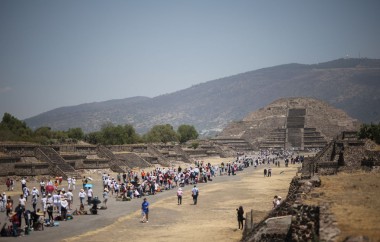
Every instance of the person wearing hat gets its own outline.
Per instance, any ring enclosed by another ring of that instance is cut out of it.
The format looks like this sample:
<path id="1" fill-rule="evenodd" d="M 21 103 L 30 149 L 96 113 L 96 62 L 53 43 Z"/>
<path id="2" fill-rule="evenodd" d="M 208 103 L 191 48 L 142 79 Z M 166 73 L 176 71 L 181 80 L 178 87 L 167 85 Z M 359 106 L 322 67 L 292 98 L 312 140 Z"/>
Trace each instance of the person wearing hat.
<path id="1" fill-rule="evenodd" d="M 48 200 L 47 204 L 47 208 L 48 218 L 50 222 L 50 224 L 53 224 L 54 220 L 53 216 L 54 206 L 53 208 L 53 203 Z"/>
<path id="2" fill-rule="evenodd" d="M 105 208 L 107 208 L 107 204 L 106 204 L 108 200 L 109 194 L 109 192 L 107 188 L 104 188 L 103 197 L 104 200 L 103 201 Z"/>
<path id="3" fill-rule="evenodd" d="M 181 205 L 182 203 L 182 198 L 183 192 L 181 187 L 179 187 L 177 191 L 177 195 L 178 205 Z"/>
<path id="4" fill-rule="evenodd" d="M 43 216 L 45 215 L 39 210 L 41 209 L 37 209 L 37 211 L 35 211 L 31 212 L 31 218 L 32 226 L 34 230 L 43 230 L 43 224 L 42 227 L 40 222 L 42 220 L 43 222 L 43 218 L 40 220 L 40 216 L 44 217 Z"/>
<path id="5" fill-rule="evenodd" d="M 141 209 L 142 210 L 143 218 L 142 222 L 148 222 L 149 208 L 149 201 L 148 203 L 147 198 L 144 198 L 143 201 Z"/>
<path id="6" fill-rule="evenodd" d="M 80 191 L 78 195 L 78 196 L 80 200 L 80 204 L 83 205 L 83 200 L 84 200 L 86 196 L 86 192 L 85 194 L 84 189 L 80 189 Z"/>
<path id="7" fill-rule="evenodd" d="M 38 215 L 38 221 L 37 219 L 36 225 L 34 229 L 35 230 L 44 230 L 45 214 L 44 212 L 39 211 L 39 208 L 36 213 L 37 217 Z"/>

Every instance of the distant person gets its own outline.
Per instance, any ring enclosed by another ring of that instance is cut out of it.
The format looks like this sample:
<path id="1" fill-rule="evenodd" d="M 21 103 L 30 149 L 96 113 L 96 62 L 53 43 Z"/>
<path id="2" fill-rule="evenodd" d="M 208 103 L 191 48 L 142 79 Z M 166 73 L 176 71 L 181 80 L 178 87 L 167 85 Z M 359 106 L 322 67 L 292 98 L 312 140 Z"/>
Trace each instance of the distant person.
<path id="1" fill-rule="evenodd" d="M 275 195 L 272 203 L 273 203 L 273 209 L 276 208 L 277 204 L 278 197 L 279 196 Z"/>
<path id="2" fill-rule="evenodd" d="M 270 166 L 268 169 L 268 177 L 271 177 L 272 170 Z"/>
<path id="3" fill-rule="evenodd" d="M 87 191 L 88 205 L 90 205 L 92 200 L 93 194 L 93 192 L 92 187 L 89 187 Z"/>
<path id="4" fill-rule="evenodd" d="M 147 198 L 144 198 L 143 201 L 141 209 L 142 210 L 143 218 L 142 222 L 148 222 L 149 214 L 149 201 L 148 203 Z"/>
<path id="5" fill-rule="evenodd" d="M 265 167 L 264 172 L 264 177 L 268 176 L 267 175 L 267 169 Z"/>
<path id="6" fill-rule="evenodd" d="M 6 182 L 7 190 L 10 191 L 11 189 L 11 179 L 9 178 L 7 178 Z"/>
<path id="7" fill-rule="evenodd" d="M 107 207 L 107 203 L 109 195 L 109 190 L 106 188 L 105 187 L 102 196 L 103 194 L 103 202 L 106 209 Z"/>
<path id="8" fill-rule="evenodd" d="M 244 215 L 244 211 L 242 206 L 238 206 L 240 207 L 237 210 L 236 208 L 237 214 L 237 218 L 238 222 L 239 230 L 243 230 L 243 221 L 245 220 Z"/>
<path id="9" fill-rule="evenodd" d="M 182 199 L 183 193 L 182 188 L 178 188 L 177 194 L 178 204 L 179 205 L 183 204 L 182 203 Z"/>
<path id="10" fill-rule="evenodd" d="M 78 196 L 80 200 L 80 204 L 83 205 L 83 200 L 85 199 L 86 195 L 86 194 L 82 188 L 78 194 Z"/>
<path id="11" fill-rule="evenodd" d="M 282 199 L 279 195 L 276 202 L 276 207 L 280 206 L 281 202 L 281 198 Z"/>
<path id="12" fill-rule="evenodd" d="M 197 203 L 197 199 L 199 194 L 199 190 L 196 186 L 195 184 L 192 190 L 192 194 L 194 205 L 198 204 Z"/>
<path id="13" fill-rule="evenodd" d="M 22 188 L 21 188 L 23 191 L 25 186 L 26 188 L 26 180 L 24 176 L 21 181 Z"/>

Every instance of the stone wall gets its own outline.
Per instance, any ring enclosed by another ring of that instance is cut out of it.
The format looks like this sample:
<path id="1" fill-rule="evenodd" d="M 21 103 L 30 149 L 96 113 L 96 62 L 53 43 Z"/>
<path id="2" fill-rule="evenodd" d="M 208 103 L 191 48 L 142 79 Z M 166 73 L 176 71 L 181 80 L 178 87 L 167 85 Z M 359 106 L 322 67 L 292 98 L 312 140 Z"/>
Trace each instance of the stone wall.
<path id="1" fill-rule="evenodd" d="M 14 175 L 21 176 L 31 176 L 44 175 L 48 175 L 50 174 L 50 170 L 49 169 L 50 165 L 47 163 L 39 163 L 37 164 L 15 164 L 14 169 Z"/>
<path id="2" fill-rule="evenodd" d="M 318 241 L 319 237 L 319 229 L 320 211 L 318 206 L 311 206 L 302 204 L 302 199 L 304 195 L 310 193 L 313 187 L 320 186 L 320 181 L 317 176 L 307 180 L 303 180 L 299 177 L 294 177 L 290 184 L 288 194 L 285 200 L 280 205 L 280 206 L 271 211 L 266 218 L 255 226 L 252 230 L 247 232 L 241 241 L 309 241 L 307 240 Z M 290 216 L 289 227 L 283 226 L 284 230 L 274 229 L 268 226 L 268 220 L 281 219 L 286 216 Z"/>
<path id="3" fill-rule="evenodd" d="M 1 144 L 0 147 L 0 151 L 10 156 L 33 156 L 34 154 L 34 149 L 39 145 L 29 144 Z"/>
<path id="4" fill-rule="evenodd" d="M 94 145 L 61 145 L 58 147 L 59 152 L 63 153 L 67 153 L 86 154 L 96 154 L 96 148 L 98 148 Z"/>

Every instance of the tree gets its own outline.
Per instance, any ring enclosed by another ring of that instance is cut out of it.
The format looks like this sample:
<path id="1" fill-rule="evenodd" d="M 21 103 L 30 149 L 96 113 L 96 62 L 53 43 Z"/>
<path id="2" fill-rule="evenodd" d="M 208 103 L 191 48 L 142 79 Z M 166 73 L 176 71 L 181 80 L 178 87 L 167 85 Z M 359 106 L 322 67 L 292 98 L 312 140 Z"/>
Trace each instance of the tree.
<path id="1" fill-rule="evenodd" d="M 176 133 L 173 128 L 170 124 L 166 124 L 164 125 L 155 125 L 151 130 L 147 132 L 144 136 L 145 141 L 149 143 L 157 142 L 161 142 L 166 144 L 168 142 L 174 142 L 178 141 L 177 133 Z"/>
<path id="2" fill-rule="evenodd" d="M 358 133 L 359 138 L 364 139 L 366 138 L 374 141 L 378 144 L 380 144 L 380 123 L 376 125 L 371 123 L 370 125 L 368 124 L 363 124 L 360 129 Z"/>
<path id="3" fill-rule="evenodd" d="M 98 144 L 103 143 L 103 140 L 102 133 L 99 131 L 95 132 L 92 132 L 85 135 L 84 140 L 89 143 L 92 144 Z"/>
<path id="4" fill-rule="evenodd" d="M 190 140 L 197 139 L 199 135 L 194 126 L 190 125 L 189 125 L 184 124 L 179 126 L 177 131 L 179 138 L 180 143 L 184 143 Z"/>
<path id="5" fill-rule="evenodd" d="M 132 125 L 127 124 L 123 126 L 119 125 L 116 126 L 111 123 L 104 123 L 100 131 L 90 133 L 85 136 L 85 141 L 86 141 L 92 144 L 116 145 L 131 144 L 139 142 L 141 139 L 139 135 L 136 132 Z"/>
<path id="6" fill-rule="evenodd" d="M 83 140 L 84 134 L 81 128 L 70 128 L 67 133 L 68 137 L 72 139 L 79 140 Z"/>
<path id="7" fill-rule="evenodd" d="M 194 150 L 198 148 L 199 144 L 198 142 L 193 142 L 192 141 L 191 146 Z"/>
<path id="8" fill-rule="evenodd" d="M 10 114 L 8 113 L 4 113 L 2 121 L 0 124 L 0 130 L 3 135 L 5 135 L 6 136 L 1 138 L 4 140 L 11 140 L 16 141 L 20 140 L 25 141 L 29 141 L 31 138 L 32 134 L 32 130 L 27 126 L 25 122 L 21 121 Z"/>
<path id="9" fill-rule="evenodd" d="M 55 132 L 52 132 L 50 127 L 39 127 L 41 128 L 37 128 L 34 132 L 34 136 L 36 137 L 40 137 L 42 136 L 48 139 L 53 138 L 54 135 L 52 134 Z"/>

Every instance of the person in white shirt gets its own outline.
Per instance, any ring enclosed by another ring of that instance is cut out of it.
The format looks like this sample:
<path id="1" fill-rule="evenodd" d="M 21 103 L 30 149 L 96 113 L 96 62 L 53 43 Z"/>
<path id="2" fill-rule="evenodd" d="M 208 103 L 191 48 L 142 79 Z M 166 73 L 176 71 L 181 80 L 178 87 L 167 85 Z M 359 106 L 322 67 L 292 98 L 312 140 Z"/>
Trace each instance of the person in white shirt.
<path id="1" fill-rule="evenodd" d="M 93 191 L 91 187 L 89 187 L 87 192 L 88 204 L 90 204 L 92 200 L 93 195 Z"/>
<path id="2" fill-rule="evenodd" d="M 24 178 L 23 177 L 21 181 L 22 187 L 22 189 L 23 191 L 24 187 L 26 187 L 26 179 Z"/>
<path id="3" fill-rule="evenodd" d="M 43 195 L 45 192 L 45 184 L 44 180 L 41 180 L 40 185 L 40 190 Z"/>
<path id="4" fill-rule="evenodd" d="M 78 195 L 78 196 L 80 200 L 80 204 L 83 205 L 83 200 L 85 199 L 86 195 L 86 194 L 83 189 L 81 189 Z"/>
<path id="5" fill-rule="evenodd" d="M 53 199 L 51 194 L 49 192 L 47 199 L 47 203 L 53 204 Z"/>
<path id="6" fill-rule="evenodd" d="M 26 202 L 26 198 L 22 195 L 20 195 L 19 202 L 19 203 L 23 208 L 24 210 L 25 208 Z"/>
<path id="7" fill-rule="evenodd" d="M 33 187 L 31 194 L 33 198 L 35 196 L 39 197 L 39 193 L 38 189 L 35 188 L 37 187 Z"/>
<path id="8" fill-rule="evenodd" d="M 71 190 L 75 190 L 75 188 L 76 181 L 75 177 L 73 177 L 71 183 L 72 181 L 72 187 L 73 189 Z"/>
<path id="9" fill-rule="evenodd" d="M 61 211 L 61 196 L 58 194 L 54 194 L 53 197 L 53 204 L 56 209 L 60 215 Z"/>
<path id="10" fill-rule="evenodd" d="M 182 188 L 178 188 L 177 193 L 178 206 L 179 205 L 183 204 L 182 203 L 182 199 L 183 193 Z"/>
<path id="11" fill-rule="evenodd" d="M 66 193 L 65 194 L 66 199 L 68 203 L 68 209 L 71 210 L 71 205 L 73 202 L 73 196 L 72 189 L 68 189 L 70 190 Z"/>
<path id="12" fill-rule="evenodd" d="M 68 190 L 71 188 L 72 178 L 70 177 L 67 178 L 68 186 Z"/>
<path id="13" fill-rule="evenodd" d="M 25 186 L 23 189 L 23 195 L 26 201 L 27 201 L 27 199 L 30 194 L 30 190 Z"/>
<path id="14" fill-rule="evenodd" d="M 107 208 L 107 204 L 109 193 L 109 192 L 107 188 L 105 188 L 103 194 L 103 200 L 104 198 L 103 202 L 106 208 Z"/>
<path id="15" fill-rule="evenodd" d="M 47 204 L 47 198 L 45 194 L 43 194 L 43 196 L 41 200 L 42 209 L 45 217 L 46 214 Z"/>

